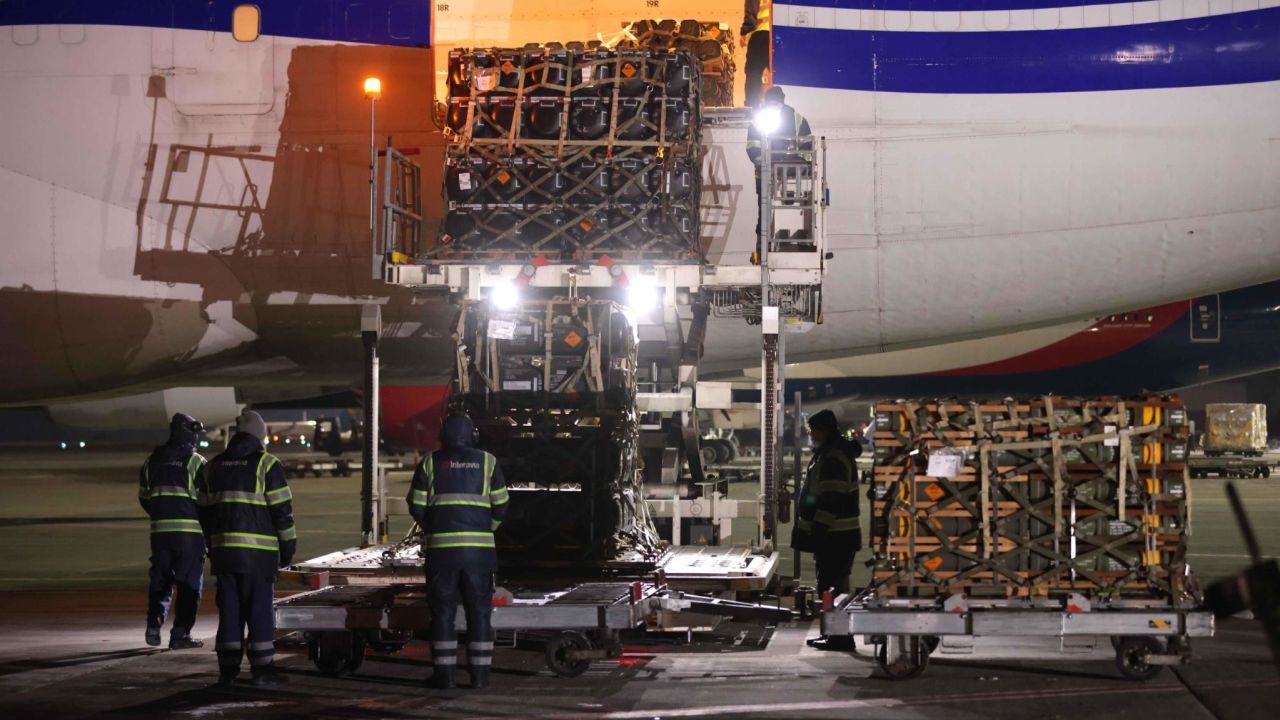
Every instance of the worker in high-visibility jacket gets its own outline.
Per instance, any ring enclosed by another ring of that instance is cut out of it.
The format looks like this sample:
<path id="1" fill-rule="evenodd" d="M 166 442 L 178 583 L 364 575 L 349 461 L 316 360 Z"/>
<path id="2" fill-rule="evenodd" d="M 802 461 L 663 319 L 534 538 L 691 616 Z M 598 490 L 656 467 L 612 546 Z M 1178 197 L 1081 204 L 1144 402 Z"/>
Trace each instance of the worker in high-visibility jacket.
<path id="1" fill-rule="evenodd" d="M 765 81 L 765 74 L 770 64 L 771 22 L 772 0 L 744 0 L 744 18 L 739 35 L 746 40 L 745 85 L 745 99 L 747 107 L 756 107 Z"/>
<path id="2" fill-rule="evenodd" d="M 796 517 L 792 535 L 792 548 L 813 554 L 817 573 L 817 592 L 830 591 L 835 595 L 849 592 L 849 579 L 855 555 L 861 546 L 856 459 L 861 453 L 861 447 L 844 439 L 839 430 L 837 419 L 831 411 L 824 410 L 810 417 L 808 422 L 813 452 L 797 502 Z M 851 649 L 851 636 L 833 636 L 810 640 L 810 645 L 823 649 Z"/>
<path id="3" fill-rule="evenodd" d="M 203 427 L 199 421 L 179 412 L 171 418 L 168 441 L 154 449 L 140 470 L 139 502 L 150 518 L 150 578 L 145 641 L 149 646 L 161 645 L 161 632 L 172 601 L 174 614 L 168 647 L 172 649 L 202 648 L 203 643 L 191 637 L 201 597 L 206 548 L 197 505 L 197 477 L 202 483 L 205 460 L 196 450 Z"/>
<path id="4" fill-rule="evenodd" d="M 292 515 L 292 495 L 279 460 L 264 450 L 267 426 L 257 413 L 245 410 L 237 420 L 237 431 L 225 451 L 210 462 L 201 504 L 201 518 L 210 547 L 212 570 L 216 579 L 219 622 L 216 639 L 220 686 L 231 686 L 239 673 L 243 655 L 248 657 L 254 686 L 284 685 L 286 678 L 274 667 L 274 585 L 278 569 L 291 563 L 296 550 L 297 534 Z"/>
<path id="5" fill-rule="evenodd" d="M 755 168 L 755 182 L 757 197 L 756 250 L 751 259 L 753 264 L 759 264 L 761 224 L 763 219 L 759 214 L 762 187 L 763 155 L 766 139 L 771 150 L 770 161 L 774 163 L 812 161 L 814 145 L 812 131 L 805 117 L 785 102 L 785 94 L 780 86 L 772 86 L 766 91 L 762 106 L 756 110 L 756 116 L 747 131 L 747 153 Z"/>
<path id="6" fill-rule="evenodd" d="M 469 669 L 473 688 L 488 687 L 493 655 L 492 602 L 497 561 L 494 534 L 505 516 L 509 497 L 498 462 L 493 455 L 476 448 L 476 429 L 467 416 L 454 415 L 447 418 L 440 433 L 441 448 L 427 454 L 414 473 L 408 499 L 411 514 L 422 529 L 427 598 L 432 617 L 430 636 L 434 669 L 430 685 L 442 690 L 454 687 L 458 645 L 455 621 L 459 601 L 463 606 L 467 623 Z"/>

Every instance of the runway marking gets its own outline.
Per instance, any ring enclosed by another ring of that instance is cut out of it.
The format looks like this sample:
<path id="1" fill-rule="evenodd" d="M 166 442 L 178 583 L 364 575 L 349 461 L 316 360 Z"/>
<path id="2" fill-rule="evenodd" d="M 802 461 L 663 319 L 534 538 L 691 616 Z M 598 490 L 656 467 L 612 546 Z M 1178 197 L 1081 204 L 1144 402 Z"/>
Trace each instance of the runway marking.
<path id="1" fill-rule="evenodd" d="M 1094 695 L 1125 695 L 1166 693 L 1171 690 L 1187 690 L 1183 684 L 1161 684 L 1136 687 L 1099 686 L 1056 690 L 1036 690 L 926 696 L 917 698 L 879 698 L 768 704 L 732 705 L 674 708 L 652 708 L 641 710 L 583 714 L 553 715 L 558 718 L 604 718 L 616 720 L 648 720 L 656 718 L 697 717 L 717 715 L 746 714 L 779 714 L 929 705 L 963 702 L 984 702 L 998 700 L 1048 699 L 1075 696 L 1086 693 Z M 1280 680 L 1243 682 L 1231 681 L 1200 684 L 1201 688 L 1255 688 L 1280 686 Z"/>

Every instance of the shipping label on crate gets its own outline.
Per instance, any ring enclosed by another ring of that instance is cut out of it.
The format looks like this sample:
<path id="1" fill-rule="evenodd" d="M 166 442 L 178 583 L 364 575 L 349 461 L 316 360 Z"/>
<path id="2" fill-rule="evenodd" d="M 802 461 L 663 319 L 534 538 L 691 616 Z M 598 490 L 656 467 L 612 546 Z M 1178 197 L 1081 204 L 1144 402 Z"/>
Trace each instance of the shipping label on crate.
<path id="1" fill-rule="evenodd" d="M 516 323 L 510 320 L 494 319 L 488 320 L 487 337 L 494 339 L 505 340 L 511 340 L 515 338 Z"/>
<path id="2" fill-rule="evenodd" d="M 1118 429 L 1116 425 L 1106 425 L 1104 428 L 1104 432 L 1106 436 L 1104 440 L 1104 446 L 1109 447 L 1118 447 L 1120 443 L 1118 433 Z"/>
<path id="3" fill-rule="evenodd" d="M 458 175 L 458 183 L 460 190 L 466 191 L 470 191 L 472 188 L 471 174 L 468 172 L 460 172 Z"/>
<path id="4" fill-rule="evenodd" d="M 959 475 L 960 468 L 965 464 L 965 452 L 958 448 L 944 448 L 932 453 L 929 457 L 926 475 L 933 477 L 955 477 Z"/>

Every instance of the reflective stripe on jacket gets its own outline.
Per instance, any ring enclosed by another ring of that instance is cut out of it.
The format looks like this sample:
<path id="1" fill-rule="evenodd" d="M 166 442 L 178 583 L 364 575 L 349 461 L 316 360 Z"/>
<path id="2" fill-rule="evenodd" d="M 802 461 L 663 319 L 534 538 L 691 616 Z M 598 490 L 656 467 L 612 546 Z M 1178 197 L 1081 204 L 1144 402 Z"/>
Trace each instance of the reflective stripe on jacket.
<path id="1" fill-rule="evenodd" d="M 263 574 L 275 574 L 279 557 L 292 558 L 297 535 L 292 516 L 292 494 L 278 459 L 266 452 L 253 436 L 238 433 L 228 451 L 211 460 L 207 474 L 207 486 L 203 488 L 201 505 L 214 571 Z"/>
<path id="2" fill-rule="evenodd" d="M 479 570 L 496 568 L 496 559 L 494 534 L 506 513 L 509 497 L 497 459 L 490 453 L 467 447 L 441 449 L 428 454 L 416 469 L 408 497 L 411 513 L 424 532 L 423 550 L 429 564 L 456 564 Z"/>
<path id="3" fill-rule="evenodd" d="M 150 517 L 152 533 L 184 533 L 202 535 L 202 529 L 199 522 L 198 497 L 198 477 L 202 474 L 205 464 L 203 457 L 187 448 L 171 446 L 166 444 L 156 448 L 140 469 L 138 495 L 140 504 Z"/>
<path id="4" fill-rule="evenodd" d="M 837 438 L 814 451 L 806 473 L 806 478 L 798 499 L 792 544 L 800 550 L 813 551 L 826 544 L 852 545 L 855 549 L 861 547 L 859 495 L 855 460 L 862 448 Z"/>
<path id="5" fill-rule="evenodd" d="M 744 21 L 740 31 L 741 35 L 745 36 L 756 31 L 769 31 L 771 27 L 771 0 L 747 0 L 744 4 Z"/>

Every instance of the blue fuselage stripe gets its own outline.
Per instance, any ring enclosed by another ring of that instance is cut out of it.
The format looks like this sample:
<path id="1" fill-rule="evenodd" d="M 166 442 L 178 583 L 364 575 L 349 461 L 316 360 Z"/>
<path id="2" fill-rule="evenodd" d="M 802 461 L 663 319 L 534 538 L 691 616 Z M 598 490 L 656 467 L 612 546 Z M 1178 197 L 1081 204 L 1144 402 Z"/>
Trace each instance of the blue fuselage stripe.
<path id="1" fill-rule="evenodd" d="M 261 31 L 263 35 L 400 46 L 427 46 L 430 41 L 430 3 L 404 0 L 226 0 L 6 0 L 0 3 L 0 26 L 47 24 L 111 25 L 230 32 L 233 8 L 247 3 L 261 8 Z"/>
<path id="2" fill-rule="evenodd" d="M 982 32 L 911 32 L 844 30 L 783 26 L 774 30 L 774 73 L 778 84 L 833 89 L 925 93 L 1024 93 L 1073 92 L 1222 85 L 1280 80 L 1280 8 L 1165 22 L 1079 29 Z"/>

